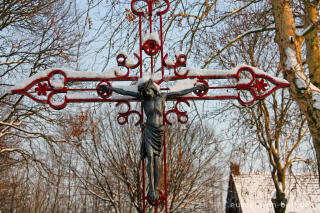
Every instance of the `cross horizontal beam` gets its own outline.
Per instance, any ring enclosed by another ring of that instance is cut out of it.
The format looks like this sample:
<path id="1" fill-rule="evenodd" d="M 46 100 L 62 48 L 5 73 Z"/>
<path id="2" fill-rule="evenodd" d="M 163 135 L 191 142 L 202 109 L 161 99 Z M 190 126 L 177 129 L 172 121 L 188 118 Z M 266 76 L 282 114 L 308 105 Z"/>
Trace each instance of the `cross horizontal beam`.
<path id="1" fill-rule="evenodd" d="M 37 102 L 49 104 L 53 109 L 62 109 L 66 107 L 67 103 L 84 102 L 133 102 L 138 101 L 138 99 L 106 92 L 99 91 L 98 87 L 102 84 L 107 84 L 112 87 L 112 82 L 123 81 L 135 82 L 139 80 L 139 76 L 130 76 L 123 73 L 119 68 L 115 68 L 103 73 L 71 71 L 64 69 L 50 69 L 33 76 L 25 81 L 18 84 L 12 89 L 12 93 L 21 94 L 25 95 Z M 236 99 L 243 105 L 251 105 L 257 100 L 265 98 L 277 89 L 289 86 L 289 84 L 286 80 L 274 77 L 256 68 L 245 65 L 241 65 L 231 70 L 211 70 L 186 68 L 172 76 L 164 76 L 158 79 L 155 75 L 150 77 L 160 86 L 161 91 L 171 90 L 175 87 L 161 86 L 164 84 L 173 81 L 178 81 L 184 87 L 192 87 L 196 84 L 204 84 L 209 88 L 205 91 L 200 91 L 182 97 L 169 99 L 170 100 L 213 100 Z M 229 79 L 230 81 L 221 85 L 216 86 L 211 81 L 216 79 Z M 60 103 L 53 101 L 53 97 L 59 94 L 66 94 Z M 241 96 L 241 91 L 248 91 L 250 98 Z M 128 90 L 137 90 L 137 85 L 124 87 Z M 219 93 L 214 91 L 223 89 L 237 91 Z M 85 86 L 84 82 L 92 82 L 91 87 Z M 174 89 L 179 91 L 179 88 Z M 188 82 L 182 82 L 188 80 Z"/>

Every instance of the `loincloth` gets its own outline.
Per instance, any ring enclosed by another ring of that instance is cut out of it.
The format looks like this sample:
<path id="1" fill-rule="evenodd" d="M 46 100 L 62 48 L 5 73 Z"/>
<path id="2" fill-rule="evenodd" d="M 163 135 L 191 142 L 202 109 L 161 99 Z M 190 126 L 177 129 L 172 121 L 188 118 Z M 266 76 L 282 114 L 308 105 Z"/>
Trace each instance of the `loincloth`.
<path id="1" fill-rule="evenodd" d="M 159 127 L 155 127 L 148 125 L 147 124 L 143 130 L 142 141 L 141 145 L 141 149 L 140 154 L 141 152 L 141 158 L 143 159 L 146 157 L 156 155 L 156 156 L 160 156 L 162 148 L 163 137 L 164 133 L 164 128 L 163 126 Z"/>

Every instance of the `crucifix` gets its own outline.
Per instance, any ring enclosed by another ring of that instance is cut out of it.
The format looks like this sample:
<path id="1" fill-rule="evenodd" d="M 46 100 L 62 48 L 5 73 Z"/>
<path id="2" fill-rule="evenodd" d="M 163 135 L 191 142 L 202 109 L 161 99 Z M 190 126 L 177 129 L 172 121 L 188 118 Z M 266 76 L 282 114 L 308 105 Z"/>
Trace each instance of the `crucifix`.
<path id="1" fill-rule="evenodd" d="M 135 124 L 141 126 L 142 130 L 141 154 L 142 166 L 143 212 L 146 213 L 146 203 L 152 205 L 157 213 L 157 207 L 164 202 L 165 212 L 168 212 L 167 171 L 165 125 L 173 125 L 169 118 L 169 114 L 175 114 L 179 123 L 186 123 L 189 115 L 179 107 L 183 103 L 190 105 L 188 100 L 212 100 L 237 99 L 241 105 L 252 105 L 258 100 L 266 97 L 279 88 L 289 87 L 289 83 L 285 80 L 274 77 L 256 68 L 245 65 L 240 65 L 230 70 L 215 70 L 191 68 L 187 67 L 187 56 L 183 52 L 176 53 L 173 61 L 167 61 L 168 54 L 164 53 L 163 24 L 163 15 L 169 11 L 169 0 L 163 0 L 164 10 L 154 11 L 156 0 L 131 0 L 131 11 L 139 20 L 139 50 L 134 55 L 136 62 L 125 52 L 119 54 L 116 58 L 118 66 L 102 73 L 71 71 L 64 69 L 49 69 L 38 73 L 12 88 L 12 93 L 25 95 L 37 102 L 48 104 L 54 109 L 60 110 L 65 108 L 68 103 L 85 102 L 115 102 L 117 107 L 123 104 L 127 107 L 127 111 L 118 113 L 117 122 L 122 125 L 127 123 L 130 115 L 137 115 L 139 119 Z M 163 157 L 164 192 L 159 189 L 160 171 L 160 154 L 163 150 Z M 145 55 L 150 61 L 150 72 L 144 72 L 142 60 Z M 148 19 L 148 33 L 142 34 L 142 22 L 144 18 Z M 158 26 L 159 32 L 154 32 L 153 23 L 154 15 L 158 16 Z M 160 57 L 161 66 L 158 72 L 155 71 L 155 62 L 156 55 Z M 140 110 L 131 110 L 131 102 L 141 102 Z M 176 101 L 172 109 L 166 110 L 166 101 Z M 146 193 L 145 180 L 145 170 L 148 175 L 148 193 Z M 118 82 L 131 82 L 131 85 L 123 85 L 114 86 Z M 136 2 L 142 2 L 146 5 L 138 8 Z M 145 159 L 147 160 L 147 168 L 145 169 Z M 147 117 L 144 123 L 144 113 Z M 229 81 L 218 82 L 225 79 Z M 139 68 L 137 72 L 132 71 Z"/>

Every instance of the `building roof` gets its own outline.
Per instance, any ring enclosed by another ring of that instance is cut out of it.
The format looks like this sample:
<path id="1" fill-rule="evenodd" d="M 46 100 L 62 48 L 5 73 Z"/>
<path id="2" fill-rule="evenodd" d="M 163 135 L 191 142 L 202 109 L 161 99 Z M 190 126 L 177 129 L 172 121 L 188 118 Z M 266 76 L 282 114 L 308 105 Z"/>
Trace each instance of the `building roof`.
<path id="1" fill-rule="evenodd" d="M 232 175 L 238 197 L 241 207 L 243 213 L 254 213 L 259 212 L 272 213 L 274 212 L 271 200 L 275 193 L 275 188 L 270 173 L 241 173 L 235 174 L 233 173 Z M 292 176 L 294 175 L 287 176 L 286 185 L 286 191 L 285 191 L 288 202 L 286 209 L 286 213 L 320 213 L 320 192 L 318 176 L 305 174 L 299 174 Z"/>

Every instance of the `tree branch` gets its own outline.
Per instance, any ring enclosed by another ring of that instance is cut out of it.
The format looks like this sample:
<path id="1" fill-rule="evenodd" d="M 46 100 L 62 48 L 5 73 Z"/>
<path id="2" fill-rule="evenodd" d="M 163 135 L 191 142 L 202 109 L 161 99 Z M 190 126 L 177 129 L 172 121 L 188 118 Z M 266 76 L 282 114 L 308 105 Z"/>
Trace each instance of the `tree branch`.
<path id="1" fill-rule="evenodd" d="M 232 44 L 248 35 L 255 33 L 257 33 L 267 31 L 271 31 L 277 29 L 274 27 L 266 27 L 268 28 L 263 27 L 265 28 L 256 29 L 247 31 L 244 33 L 231 40 L 226 46 L 221 49 L 205 63 L 202 67 L 203 68 L 204 68 L 209 64 L 218 56 L 225 50 L 232 45 Z"/>

